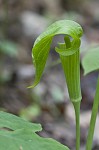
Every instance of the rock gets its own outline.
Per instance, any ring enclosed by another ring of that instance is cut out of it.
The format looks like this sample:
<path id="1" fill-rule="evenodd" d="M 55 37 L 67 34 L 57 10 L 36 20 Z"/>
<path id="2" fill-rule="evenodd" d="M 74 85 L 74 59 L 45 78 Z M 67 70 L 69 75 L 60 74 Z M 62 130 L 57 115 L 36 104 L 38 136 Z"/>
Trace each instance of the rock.
<path id="1" fill-rule="evenodd" d="M 19 16 L 21 16 L 20 19 L 23 27 L 23 31 L 26 36 L 36 37 L 45 30 L 45 29 L 48 25 L 48 20 L 41 16 L 37 14 L 30 11 L 25 11 Z"/>
<path id="2" fill-rule="evenodd" d="M 98 114 L 96 122 L 95 130 L 94 135 L 94 140 L 96 144 L 98 144 L 99 147 L 99 114 Z"/>
<path id="3" fill-rule="evenodd" d="M 33 65 L 28 65 L 24 64 L 26 65 L 21 65 L 17 67 L 17 74 L 19 79 L 23 79 L 24 80 L 30 78 L 32 78 L 34 76 L 35 72 L 34 67 L 33 69 Z"/>

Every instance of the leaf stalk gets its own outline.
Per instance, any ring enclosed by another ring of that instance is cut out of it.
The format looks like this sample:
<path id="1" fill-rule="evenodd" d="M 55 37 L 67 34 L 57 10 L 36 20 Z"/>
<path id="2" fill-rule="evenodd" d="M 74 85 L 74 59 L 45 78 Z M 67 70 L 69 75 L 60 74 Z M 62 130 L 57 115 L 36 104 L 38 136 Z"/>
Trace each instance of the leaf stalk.
<path id="1" fill-rule="evenodd" d="M 80 150 L 80 101 L 76 102 L 73 102 L 73 104 L 75 112 L 76 126 L 76 150 Z"/>
<path id="2" fill-rule="evenodd" d="M 92 145 L 93 141 L 92 143 L 93 139 L 94 131 L 95 127 L 96 119 L 98 111 L 99 103 L 99 76 L 98 79 L 96 90 L 95 96 L 93 104 L 92 112 L 91 117 L 89 129 L 88 133 L 86 146 L 86 150 L 91 150 L 92 149 Z"/>

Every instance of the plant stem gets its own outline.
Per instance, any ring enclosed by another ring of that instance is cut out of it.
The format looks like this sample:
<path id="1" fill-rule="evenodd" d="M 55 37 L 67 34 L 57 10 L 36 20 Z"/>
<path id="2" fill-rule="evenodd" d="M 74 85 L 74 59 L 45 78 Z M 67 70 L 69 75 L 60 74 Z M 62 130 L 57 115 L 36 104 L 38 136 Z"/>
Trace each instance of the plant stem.
<path id="1" fill-rule="evenodd" d="M 76 119 L 75 117 L 76 121 L 76 150 L 80 150 L 80 101 L 76 102 L 73 102 L 73 104 L 75 112 L 75 115 Z"/>
<path id="2" fill-rule="evenodd" d="M 89 130 L 88 133 L 86 146 L 86 150 L 91 150 L 92 148 L 93 138 L 95 126 L 97 114 L 98 113 L 99 101 L 99 76 L 98 79 L 96 91 L 94 100 L 93 105 L 91 117 Z"/>

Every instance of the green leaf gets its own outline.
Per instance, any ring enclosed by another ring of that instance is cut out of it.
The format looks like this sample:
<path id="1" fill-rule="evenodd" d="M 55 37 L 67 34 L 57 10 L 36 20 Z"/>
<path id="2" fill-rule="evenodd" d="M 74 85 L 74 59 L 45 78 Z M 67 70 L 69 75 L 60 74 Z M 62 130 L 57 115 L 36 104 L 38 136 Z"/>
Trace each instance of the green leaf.
<path id="1" fill-rule="evenodd" d="M 61 150 L 69 150 L 69 148 L 52 139 L 48 138 L 44 138 L 39 136 L 34 132 L 37 131 L 41 129 L 40 125 L 36 124 L 28 123 L 30 122 L 25 121 L 22 119 L 13 115 L 4 112 L 0 112 L 0 127 L 7 127 L 13 130 L 15 130 L 14 131 L 0 130 L 0 149 L 5 150 Z M 17 122 L 18 120 L 18 124 Z"/>
<path id="2" fill-rule="evenodd" d="M 11 114 L 4 112 L 1 111 L 0 114 L 0 128 L 4 128 L 2 127 L 8 128 L 13 130 L 22 129 L 31 129 L 31 131 L 36 132 L 37 131 L 41 131 L 42 129 L 41 125 L 39 124 L 31 123 L 23 119 Z"/>
<path id="3" fill-rule="evenodd" d="M 95 46 L 97 47 L 91 47 L 90 49 L 85 55 L 82 60 L 82 65 L 84 69 L 84 75 L 85 75 L 91 72 L 99 69 L 99 46 Z"/>
<path id="4" fill-rule="evenodd" d="M 0 41 L 0 51 L 3 53 L 13 57 L 16 57 L 18 53 L 17 48 L 18 50 L 18 45 L 13 42 L 9 41 Z"/>
<path id="5" fill-rule="evenodd" d="M 32 51 L 33 62 L 34 62 L 36 69 L 36 74 L 34 82 L 35 83 L 31 86 L 29 87 L 33 87 L 37 85 L 40 80 L 41 77 L 46 63 L 47 58 L 49 53 L 50 47 L 52 40 L 55 35 L 62 34 L 67 35 L 73 38 L 73 40 L 72 44 L 75 48 L 77 46 L 79 39 L 82 35 L 83 32 L 81 26 L 77 23 L 73 21 L 69 20 L 60 20 L 62 21 L 57 21 L 47 28 L 45 32 L 40 35 L 35 42 Z M 74 48 L 73 54 L 74 53 L 76 52 Z M 64 52 L 63 53 L 62 51 L 63 55 L 65 55 Z"/>
<path id="6" fill-rule="evenodd" d="M 33 133 L 28 130 L 22 129 L 24 130 L 19 130 L 11 132 L 0 132 L 0 146 L 2 149 L 3 150 L 61 150 L 59 149 L 64 150 L 70 150 L 67 147 L 54 140 L 49 138 L 50 139 L 46 138 L 43 138 L 34 133 Z"/>

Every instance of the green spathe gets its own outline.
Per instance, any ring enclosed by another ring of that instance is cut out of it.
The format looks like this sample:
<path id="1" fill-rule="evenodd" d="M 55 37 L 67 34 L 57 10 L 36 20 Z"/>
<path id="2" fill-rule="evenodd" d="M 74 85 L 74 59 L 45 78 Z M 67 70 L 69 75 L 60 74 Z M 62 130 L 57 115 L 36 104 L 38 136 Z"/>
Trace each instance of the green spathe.
<path id="1" fill-rule="evenodd" d="M 81 37 L 83 32 L 81 26 L 77 23 L 73 21 L 69 20 L 60 20 L 62 21 L 57 21 L 47 28 L 45 32 L 40 35 L 36 40 L 33 47 L 32 51 L 33 61 L 35 65 L 36 70 L 36 74 L 34 82 L 35 83 L 31 86 L 29 87 L 35 87 L 39 82 L 43 72 L 49 52 L 53 37 L 56 35 L 61 34 L 68 35 L 66 36 L 65 37 L 65 44 L 64 42 L 62 46 L 61 44 L 61 49 L 59 46 L 59 50 L 57 47 L 56 49 L 56 53 L 57 51 L 60 55 L 62 63 L 63 64 L 64 64 L 64 58 L 68 57 L 67 59 L 71 57 L 72 58 L 70 63 L 73 65 L 74 64 L 73 70 L 71 69 L 70 68 L 71 74 L 71 78 L 66 77 L 67 84 L 70 97 L 71 100 L 73 101 L 77 101 L 81 100 L 80 83 L 79 65 L 79 53 L 80 41 L 80 37 Z M 70 85 L 72 84 L 76 84 L 71 82 L 73 82 L 75 78 L 78 78 L 78 81 L 75 83 L 78 85 Z M 67 68 L 68 70 L 70 66 L 68 61 L 68 64 L 66 61 L 65 65 Z M 71 41 L 69 41 L 68 37 L 72 37 L 73 40 Z M 66 73 L 65 76 L 68 76 L 66 72 L 67 71 L 63 71 Z M 80 90 L 77 92 L 75 93 L 76 89 L 77 90 Z M 70 87 L 72 86 L 72 92 L 70 88 Z M 62 48 L 65 46 L 66 46 L 66 48 Z M 64 69 L 64 65 L 63 65 L 63 69 Z M 72 93 L 74 93 L 73 95 L 72 97 Z M 74 63 L 75 61 L 75 65 Z M 76 67 L 77 65 L 77 69 Z M 76 72 L 77 70 L 77 74 Z M 77 95 L 78 92 L 78 96 Z M 74 92 L 73 90 L 74 89 Z"/>
<path id="2" fill-rule="evenodd" d="M 59 48 L 56 48 L 56 51 L 59 53 L 61 60 L 62 65 L 66 79 L 67 84 L 68 88 L 69 95 L 72 102 L 82 101 L 81 100 L 81 95 L 80 80 L 80 64 L 79 51 L 80 43 L 80 39 L 75 39 L 77 40 L 70 41 L 70 38 L 67 36 L 65 36 L 64 41 L 65 39 L 65 43 L 59 43 Z"/>

